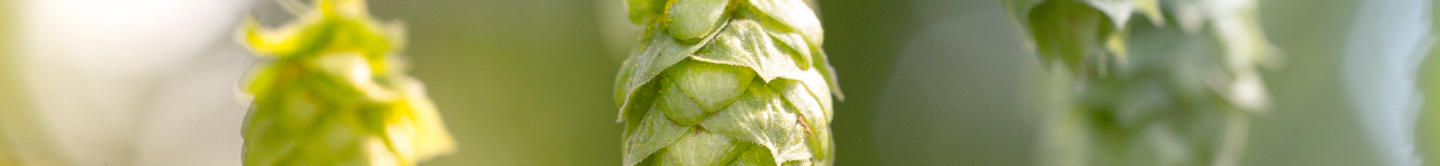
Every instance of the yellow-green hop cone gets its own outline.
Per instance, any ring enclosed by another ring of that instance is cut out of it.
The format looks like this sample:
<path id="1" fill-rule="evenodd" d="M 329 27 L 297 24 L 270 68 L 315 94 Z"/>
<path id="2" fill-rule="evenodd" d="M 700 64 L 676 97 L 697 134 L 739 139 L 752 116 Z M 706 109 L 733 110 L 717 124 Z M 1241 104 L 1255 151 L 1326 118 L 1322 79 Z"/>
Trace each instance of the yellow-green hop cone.
<path id="1" fill-rule="evenodd" d="M 1265 64 L 1273 64 L 1278 54 L 1262 33 L 1256 16 L 1257 2 L 1253 0 L 1001 0 L 1013 25 L 1025 38 L 1026 44 L 1054 72 L 1042 79 L 1053 83 L 1050 96 L 1061 96 L 1047 115 L 1042 135 L 1042 147 L 1046 148 L 1040 165 L 1236 165 L 1243 149 L 1250 115 L 1265 113 L 1271 104 L 1258 70 Z"/>
<path id="2" fill-rule="evenodd" d="M 627 59 L 616 79 L 616 100 L 621 107 L 619 119 L 626 123 L 623 165 L 832 165 L 834 151 L 829 126 L 832 115 L 832 95 L 839 96 L 834 74 L 820 46 L 822 30 L 812 10 L 801 0 L 626 0 L 633 21 L 647 28 L 640 44 Z"/>
<path id="3" fill-rule="evenodd" d="M 242 89 L 254 96 L 253 105 L 244 123 L 244 165 L 415 165 L 418 161 L 452 151 L 455 144 L 444 127 L 433 103 L 426 97 L 423 86 L 418 80 L 404 74 L 404 65 L 394 54 L 403 47 L 403 36 L 399 26 L 382 26 L 367 14 L 363 0 L 319 0 L 314 3 L 315 8 L 305 13 L 296 21 L 277 29 L 264 29 L 252 19 L 247 19 L 241 33 L 242 40 L 256 53 L 267 60 L 253 69 Z"/>

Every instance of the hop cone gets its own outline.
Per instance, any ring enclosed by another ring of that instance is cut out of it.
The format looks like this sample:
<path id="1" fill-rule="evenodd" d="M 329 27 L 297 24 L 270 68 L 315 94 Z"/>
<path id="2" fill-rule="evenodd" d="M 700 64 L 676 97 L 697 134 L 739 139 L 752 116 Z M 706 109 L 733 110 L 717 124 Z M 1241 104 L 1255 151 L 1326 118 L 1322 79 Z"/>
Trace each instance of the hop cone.
<path id="1" fill-rule="evenodd" d="M 319 0 L 314 3 L 315 8 L 302 15 L 297 21 L 276 29 L 263 29 L 252 19 L 247 20 L 241 36 L 251 49 L 267 61 L 253 69 L 243 89 L 254 96 L 254 103 L 246 118 L 242 135 L 244 140 L 244 165 L 414 165 L 417 161 L 453 150 L 453 141 L 443 126 L 432 102 L 425 96 L 422 84 L 417 80 L 404 74 L 404 66 L 393 54 L 403 46 L 403 36 L 398 26 L 380 26 L 367 13 L 362 0 Z"/>
<path id="2" fill-rule="evenodd" d="M 1047 149 L 1045 165 L 1235 165 L 1243 150 L 1249 115 L 1262 113 L 1269 108 L 1269 99 L 1258 70 L 1266 62 L 1273 62 L 1277 51 L 1269 43 L 1261 31 L 1255 14 L 1256 2 L 1251 0 L 1003 0 L 1004 5 L 1013 23 L 1026 38 L 1027 44 L 1053 71 L 1048 78 L 1060 85 L 1051 86 L 1057 95 L 1056 109 L 1047 118 L 1044 140 Z M 1145 19 L 1130 19 L 1133 14 Z"/>
<path id="3" fill-rule="evenodd" d="M 811 9 L 799 0 L 627 0 L 631 21 L 646 27 L 639 46 L 633 50 L 618 74 L 616 86 L 617 104 L 621 106 L 619 120 L 626 123 L 623 165 L 831 165 L 833 158 L 833 144 L 829 128 L 832 112 L 832 94 L 839 95 L 833 72 L 821 48 L 822 32 L 819 22 Z"/>

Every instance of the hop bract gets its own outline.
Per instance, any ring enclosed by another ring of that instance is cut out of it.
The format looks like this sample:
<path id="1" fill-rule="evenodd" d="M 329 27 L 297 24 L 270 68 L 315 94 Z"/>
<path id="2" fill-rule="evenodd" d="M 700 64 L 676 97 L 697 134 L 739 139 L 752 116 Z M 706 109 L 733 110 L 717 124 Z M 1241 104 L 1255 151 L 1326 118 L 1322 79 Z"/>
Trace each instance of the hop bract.
<path id="1" fill-rule="evenodd" d="M 626 0 L 633 23 L 647 27 L 640 43 L 632 52 L 619 72 L 616 82 L 616 100 L 621 108 L 619 120 L 626 123 L 623 165 L 832 165 L 834 149 L 829 126 L 832 117 L 832 95 L 840 96 L 833 72 L 821 47 L 823 32 L 813 11 L 801 0 Z"/>
<path id="2" fill-rule="evenodd" d="M 252 69 L 242 89 L 253 96 L 253 103 L 244 125 L 244 165 L 414 165 L 417 161 L 452 151 L 454 142 L 442 124 L 433 102 L 426 97 L 423 86 L 418 80 L 404 74 L 404 65 L 395 55 L 403 46 L 403 33 L 398 25 L 383 26 L 369 16 L 363 2 L 358 0 L 316 0 L 312 9 L 293 22 L 276 29 L 263 28 L 253 19 L 247 19 L 241 33 L 242 40 L 257 54 L 266 60 Z"/>

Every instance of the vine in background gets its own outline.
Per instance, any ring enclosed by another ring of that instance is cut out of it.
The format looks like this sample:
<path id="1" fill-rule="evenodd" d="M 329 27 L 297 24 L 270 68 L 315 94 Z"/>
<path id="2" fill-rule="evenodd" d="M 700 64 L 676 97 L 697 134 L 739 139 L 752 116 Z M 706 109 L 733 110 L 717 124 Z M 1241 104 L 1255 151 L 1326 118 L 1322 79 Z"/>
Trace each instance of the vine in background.
<path id="1" fill-rule="evenodd" d="M 1026 40 L 1026 44 L 1051 69 L 1045 80 L 1052 82 L 1049 91 L 1055 95 L 1042 132 L 1044 153 L 1041 165 L 1237 165 L 1243 151 L 1250 116 L 1267 113 L 1271 104 L 1258 69 L 1278 63 L 1278 51 L 1268 41 L 1261 30 L 1256 13 L 1258 2 L 1251 0 L 1001 0 L 1013 24 Z M 1145 19 L 1131 19 L 1141 15 Z"/>
<path id="2" fill-rule="evenodd" d="M 1440 26 L 1434 21 L 1440 21 L 1440 12 L 1437 12 L 1435 7 L 1440 7 L 1440 3 L 1432 1 L 1430 10 L 1432 19 L 1430 35 L 1432 35 L 1429 40 L 1434 44 L 1429 48 L 1429 52 L 1419 69 L 1417 79 L 1417 85 L 1420 90 L 1424 100 L 1420 111 L 1420 115 L 1417 119 L 1416 136 L 1416 143 L 1417 147 L 1415 151 L 1421 159 L 1420 160 L 1421 164 L 1427 166 L 1440 165 L 1440 42 L 1435 42 L 1436 35 L 1440 35 Z"/>

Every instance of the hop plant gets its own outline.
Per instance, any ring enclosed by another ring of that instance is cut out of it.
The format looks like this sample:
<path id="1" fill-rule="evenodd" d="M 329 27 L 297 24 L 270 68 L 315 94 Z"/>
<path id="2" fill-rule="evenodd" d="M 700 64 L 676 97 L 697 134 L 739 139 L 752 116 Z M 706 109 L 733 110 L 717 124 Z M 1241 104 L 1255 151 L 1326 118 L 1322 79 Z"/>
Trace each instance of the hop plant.
<path id="1" fill-rule="evenodd" d="M 646 27 L 639 44 L 628 57 L 619 72 L 616 82 L 616 102 L 620 107 L 619 120 L 626 124 L 623 161 L 625 166 L 640 165 L 832 165 L 834 148 L 829 127 L 833 112 L 831 95 L 840 96 L 833 72 L 821 47 L 823 36 L 818 19 L 807 5 L 799 0 L 626 0 L 631 22 Z"/>
<path id="2" fill-rule="evenodd" d="M 403 47 L 403 32 L 398 24 L 381 25 L 367 14 L 363 0 L 316 0 L 313 9 L 305 13 L 296 21 L 277 29 L 262 28 L 253 18 L 245 21 L 240 37 L 251 50 L 267 61 L 253 68 L 242 89 L 253 96 L 253 104 L 246 118 L 242 135 L 245 141 L 243 159 L 244 165 L 412 165 L 421 160 L 452 151 L 454 143 L 444 127 L 433 103 L 426 97 L 423 86 L 418 80 L 404 74 L 405 66 L 394 54 Z"/>
<path id="3" fill-rule="evenodd" d="M 1235 165 L 1243 151 L 1249 116 L 1263 113 L 1269 109 L 1270 101 L 1258 71 L 1261 66 L 1275 64 L 1278 53 L 1263 35 L 1256 17 L 1257 2 L 1251 0 L 1003 0 L 1003 6 L 1029 46 L 1053 72 L 1047 78 L 1059 85 L 1052 86 L 1055 96 L 1061 96 L 1045 125 L 1046 165 Z M 1145 19 L 1130 19 L 1134 15 L 1144 16 Z"/>

